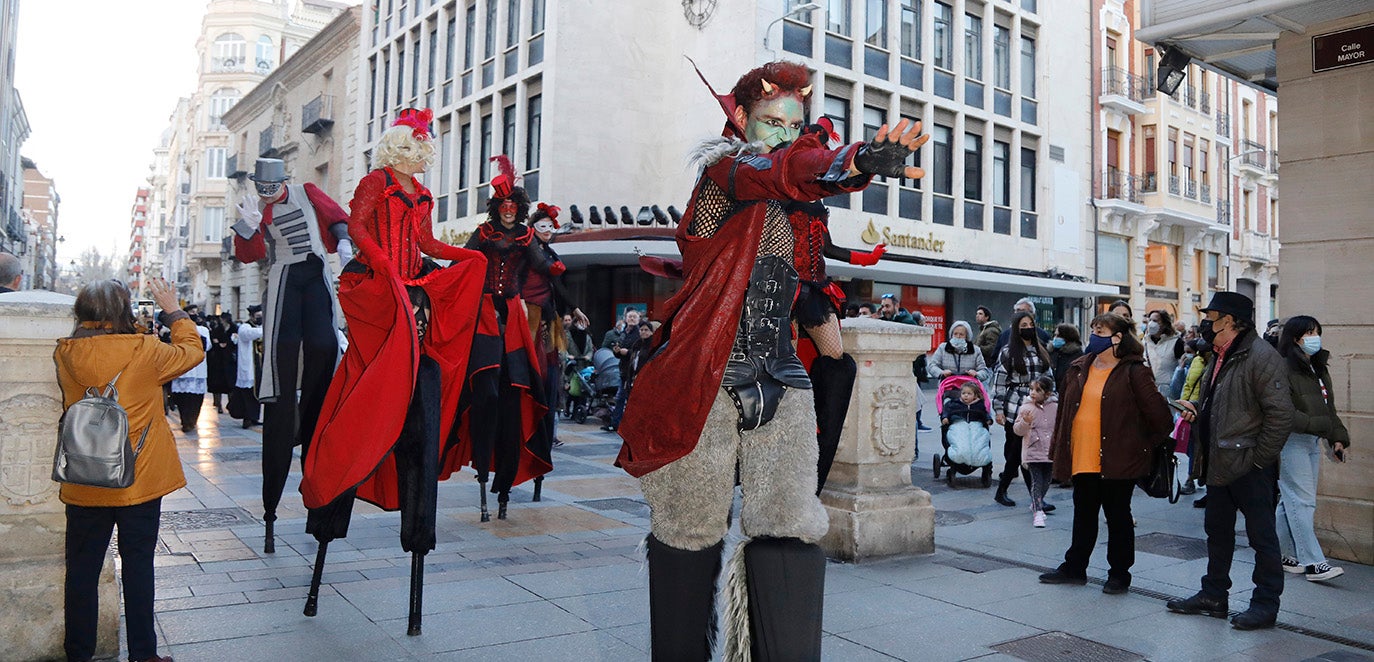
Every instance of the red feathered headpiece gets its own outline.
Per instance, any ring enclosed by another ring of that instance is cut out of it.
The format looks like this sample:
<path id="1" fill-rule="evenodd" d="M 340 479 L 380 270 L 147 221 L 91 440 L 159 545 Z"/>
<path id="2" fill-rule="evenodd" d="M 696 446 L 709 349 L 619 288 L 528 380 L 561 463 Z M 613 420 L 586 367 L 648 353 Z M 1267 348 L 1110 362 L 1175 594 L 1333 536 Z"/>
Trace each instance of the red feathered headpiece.
<path id="1" fill-rule="evenodd" d="M 561 227 L 557 219 L 558 215 L 561 211 L 559 207 L 540 202 L 537 206 L 537 213 L 542 212 L 543 216 L 549 219 L 553 224 L 555 229 L 559 229 Z"/>
<path id="2" fill-rule="evenodd" d="M 512 163 L 506 155 L 500 154 L 489 159 L 497 163 L 499 174 L 492 178 L 491 183 L 493 190 L 493 198 L 502 199 L 509 196 L 517 182 L 517 178 Z"/>
<path id="3" fill-rule="evenodd" d="M 406 126 L 412 128 L 414 138 L 421 140 L 429 140 L 432 136 L 430 125 L 433 118 L 433 111 L 427 108 L 423 109 L 408 108 L 401 111 L 397 119 L 393 122 L 393 126 Z"/>

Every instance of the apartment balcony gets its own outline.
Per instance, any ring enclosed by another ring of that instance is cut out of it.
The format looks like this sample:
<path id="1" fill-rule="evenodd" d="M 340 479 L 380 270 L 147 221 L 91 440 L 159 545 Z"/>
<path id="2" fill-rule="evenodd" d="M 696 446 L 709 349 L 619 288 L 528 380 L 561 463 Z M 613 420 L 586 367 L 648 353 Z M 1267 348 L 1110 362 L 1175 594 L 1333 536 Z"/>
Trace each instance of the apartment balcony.
<path id="1" fill-rule="evenodd" d="M 278 136 L 278 126 L 272 125 L 260 132 L 259 137 L 259 157 L 266 158 L 274 158 L 280 153 L 281 141 Z"/>
<path id="2" fill-rule="evenodd" d="M 1200 185 L 1200 201 L 1204 203 L 1211 203 L 1211 185 L 1204 183 Z"/>
<path id="3" fill-rule="evenodd" d="M 1141 178 L 1118 169 L 1109 167 L 1105 172 L 1102 181 L 1102 198 L 1106 200 L 1118 200 L 1138 204 L 1142 202 L 1141 196 L 1142 192 Z"/>
<path id="4" fill-rule="evenodd" d="M 1169 181 L 1168 192 L 1173 195 L 1180 195 L 1180 178 L 1176 175 L 1169 175 Z"/>
<path id="5" fill-rule="evenodd" d="M 1193 180 L 1187 180 L 1184 189 L 1184 197 L 1193 200 L 1197 200 L 1197 182 Z"/>
<path id="6" fill-rule="evenodd" d="M 1182 98 L 1181 101 L 1190 108 L 1197 108 L 1197 88 L 1190 86 L 1185 86 L 1180 89 Z"/>
<path id="7" fill-rule="evenodd" d="M 1274 150 L 1269 153 L 1269 158 L 1268 169 L 1271 174 L 1276 174 L 1279 166 L 1277 150 Z"/>
<path id="8" fill-rule="evenodd" d="M 1211 97 L 1210 93 L 1204 91 L 1200 93 L 1199 102 L 1199 110 L 1205 114 L 1210 114 L 1212 109 L 1211 106 Z"/>
<path id="9" fill-rule="evenodd" d="M 302 133 L 322 134 L 328 131 L 334 124 L 333 113 L 333 96 L 322 94 L 302 107 Z"/>
<path id="10" fill-rule="evenodd" d="M 1242 139 L 1237 149 L 1239 157 L 1239 167 L 1243 174 L 1247 173 L 1260 178 L 1268 173 L 1268 151 L 1264 145 L 1247 139 Z"/>
<path id="11" fill-rule="evenodd" d="M 1143 193 L 1158 193 L 1158 176 L 1156 172 L 1147 172 L 1140 177 L 1140 191 Z"/>
<path id="12" fill-rule="evenodd" d="M 1271 262 L 1277 260 L 1277 241 L 1267 234 L 1249 230 L 1241 234 L 1238 251 L 1241 257 L 1252 261 Z"/>
<path id="13" fill-rule="evenodd" d="M 211 67 L 211 73 L 243 72 L 246 67 L 246 57 L 219 57 L 217 58 L 212 58 Z"/>
<path id="14" fill-rule="evenodd" d="M 1231 225 L 1231 205 L 1230 200 L 1217 200 L 1217 223 L 1223 225 Z"/>
<path id="15" fill-rule="evenodd" d="M 1218 139 L 1230 140 L 1231 120 L 1229 113 L 1218 111 L 1216 115 L 1216 130 Z"/>
<path id="16" fill-rule="evenodd" d="M 1102 70 L 1102 91 L 1098 102 L 1104 107 L 1128 115 L 1144 114 L 1147 110 L 1144 104 L 1144 86 L 1142 78 L 1116 67 L 1109 67 Z"/>
<path id="17" fill-rule="evenodd" d="M 247 176 L 248 173 L 246 169 L 248 164 L 247 154 L 243 155 L 246 158 L 240 159 L 241 155 L 236 153 L 227 157 L 226 166 L 226 177 L 230 179 L 240 179 Z"/>

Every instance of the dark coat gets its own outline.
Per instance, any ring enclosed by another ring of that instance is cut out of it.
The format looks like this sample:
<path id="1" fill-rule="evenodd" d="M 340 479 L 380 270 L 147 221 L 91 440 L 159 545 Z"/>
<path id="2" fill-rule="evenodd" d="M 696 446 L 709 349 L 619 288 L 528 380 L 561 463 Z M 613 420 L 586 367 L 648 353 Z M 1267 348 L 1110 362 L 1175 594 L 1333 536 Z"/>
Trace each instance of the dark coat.
<path id="1" fill-rule="evenodd" d="M 1050 347 L 1049 352 L 1056 383 L 1056 393 L 1062 393 L 1065 388 L 1065 380 L 1070 364 L 1084 354 L 1081 343 L 1066 341 L 1063 348 L 1057 349 Z"/>
<path id="2" fill-rule="evenodd" d="M 206 353 L 207 373 L 207 390 L 211 393 L 222 394 L 231 393 L 235 385 L 237 373 L 237 345 L 233 337 L 233 331 L 217 322 L 210 330 L 211 344 Z"/>
<path id="3" fill-rule="evenodd" d="M 1156 388 L 1152 370 L 1145 364 L 1141 353 L 1124 356 L 1107 378 L 1103 391 L 1101 406 L 1101 477 L 1107 479 L 1135 479 L 1148 474 L 1151 449 L 1167 441 L 1174 422 L 1166 400 Z M 1064 482 L 1072 479 L 1072 436 L 1073 420 L 1080 406 L 1090 366 L 1096 358 L 1096 354 L 1086 354 L 1070 363 L 1064 378 L 1064 391 L 1060 396 L 1054 439 L 1050 453 L 1055 478 Z"/>
<path id="4" fill-rule="evenodd" d="M 1191 463 L 1190 478 L 1200 479 L 1208 486 L 1225 486 L 1256 468 L 1268 467 L 1276 462 L 1293 426 L 1294 411 L 1285 359 L 1252 330 L 1232 341 L 1214 380 L 1213 370 L 1218 357 L 1213 353 L 1204 370 L 1200 387 L 1201 413 L 1198 424 L 1193 425 L 1194 442 L 1204 451 Z"/>
<path id="5" fill-rule="evenodd" d="M 1334 405 L 1335 395 L 1328 367 L 1330 352 L 1322 349 L 1310 358 L 1299 348 L 1289 348 L 1287 358 L 1291 395 L 1294 406 L 1293 432 L 1313 435 L 1327 439 L 1328 443 L 1339 442 L 1348 447 L 1350 443 L 1350 435 L 1338 416 Z M 1323 384 L 1327 393 L 1323 397 Z"/>

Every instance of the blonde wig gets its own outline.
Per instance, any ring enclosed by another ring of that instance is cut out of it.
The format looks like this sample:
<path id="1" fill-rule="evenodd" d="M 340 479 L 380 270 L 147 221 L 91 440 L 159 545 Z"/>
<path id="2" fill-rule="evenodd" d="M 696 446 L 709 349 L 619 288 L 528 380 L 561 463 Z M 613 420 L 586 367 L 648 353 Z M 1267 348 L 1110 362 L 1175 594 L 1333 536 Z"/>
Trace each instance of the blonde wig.
<path id="1" fill-rule="evenodd" d="M 436 151 L 432 141 L 415 137 L 413 128 L 403 125 L 398 125 L 390 128 L 383 133 L 373 153 L 373 168 L 393 167 L 402 164 L 420 162 L 424 164 L 427 169 L 432 166 L 436 156 Z"/>

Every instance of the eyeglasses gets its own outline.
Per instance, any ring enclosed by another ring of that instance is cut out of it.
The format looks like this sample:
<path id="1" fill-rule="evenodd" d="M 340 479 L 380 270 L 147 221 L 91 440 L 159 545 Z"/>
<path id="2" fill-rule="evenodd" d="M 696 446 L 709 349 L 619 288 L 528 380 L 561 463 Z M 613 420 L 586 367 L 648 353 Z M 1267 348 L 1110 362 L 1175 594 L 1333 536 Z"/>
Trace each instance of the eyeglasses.
<path id="1" fill-rule="evenodd" d="M 888 293 L 881 295 L 880 299 L 890 299 L 897 300 L 898 296 L 893 293 Z"/>

